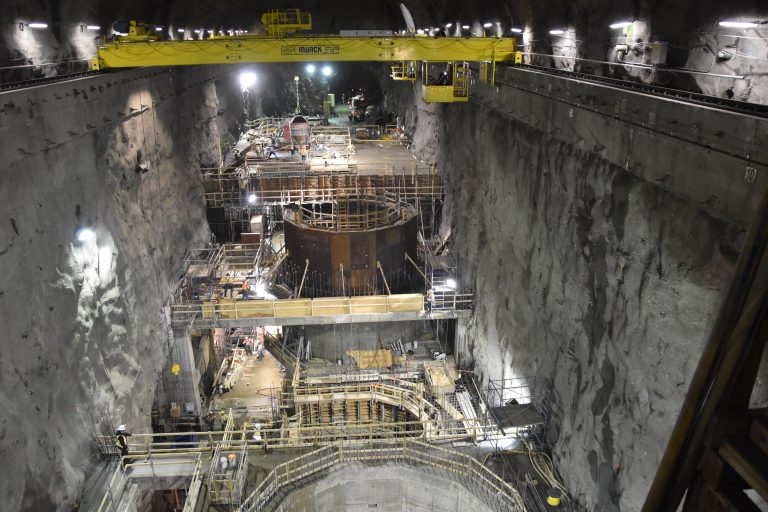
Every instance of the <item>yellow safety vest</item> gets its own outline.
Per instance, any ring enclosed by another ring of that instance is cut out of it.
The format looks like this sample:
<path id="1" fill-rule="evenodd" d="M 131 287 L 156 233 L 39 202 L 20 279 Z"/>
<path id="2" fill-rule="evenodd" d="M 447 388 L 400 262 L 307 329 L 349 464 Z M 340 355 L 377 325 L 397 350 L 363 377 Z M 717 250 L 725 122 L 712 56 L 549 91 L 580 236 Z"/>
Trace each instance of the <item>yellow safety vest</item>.
<path id="1" fill-rule="evenodd" d="M 126 447 L 125 446 L 125 436 L 123 435 L 117 435 L 116 438 L 116 446 L 121 449 Z"/>

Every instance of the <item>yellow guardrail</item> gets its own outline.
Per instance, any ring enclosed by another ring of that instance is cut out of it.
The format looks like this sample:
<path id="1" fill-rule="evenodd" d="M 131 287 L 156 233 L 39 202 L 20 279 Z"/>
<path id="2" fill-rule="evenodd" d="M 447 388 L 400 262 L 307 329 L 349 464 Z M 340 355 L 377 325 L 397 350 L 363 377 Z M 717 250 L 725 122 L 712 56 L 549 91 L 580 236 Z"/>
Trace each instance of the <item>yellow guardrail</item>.
<path id="1" fill-rule="evenodd" d="M 474 495 L 496 512 L 524 512 L 525 508 L 517 490 L 474 458 L 462 453 L 416 441 L 401 441 L 389 443 L 376 443 L 362 446 L 344 445 L 333 447 L 325 447 L 293 459 L 277 466 L 261 481 L 257 487 L 243 502 L 237 512 L 263 511 L 277 495 L 282 488 L 300 486 L 303 481 L 317 474 L 345 464 L 358 464 L 392 462 L 439 470 L 444 475 L 474 491 Z"/>
<path id="2" fill-rule="evenodd" d="M 134 469 L 150 468 L 150 474 L 145 476 L 155 477 L 155 468 L 158 468 L 188 464 L 195 464 L 193 471 L 187 502 L 183 510 L 187 512 L 193 510 L 199 491 L 199 485 L 202 480 L 202 460 L 200 451 L 188 450 L 177 450 L 172 452 L 156 453 L 149 451 L 142 454 L 132 454 L 121 458 L 111 477 L 99 506 L 96 512 L 118 512 L 123 495 L 131 478 L 138 475 L 132 473 Z M 142 457 L 144 460 L 136 462 L 126 462 Z M 113 438 L 113 436 L 103 436 Z"/>
<path id="3" fill-rule="evenodd" d="M 317 317 L 339 315 L 377 314 L 398 313 L 419 313 L 424 311 L 424 296 L 419 294 L 386 295 L 305 299 L 247 300 L 221 299 L 217 302 L 207 301 L 200 303 L 173 305 L 172 312 L 174 320 L 209 319 L 285 318 L 302 317 Z"/>

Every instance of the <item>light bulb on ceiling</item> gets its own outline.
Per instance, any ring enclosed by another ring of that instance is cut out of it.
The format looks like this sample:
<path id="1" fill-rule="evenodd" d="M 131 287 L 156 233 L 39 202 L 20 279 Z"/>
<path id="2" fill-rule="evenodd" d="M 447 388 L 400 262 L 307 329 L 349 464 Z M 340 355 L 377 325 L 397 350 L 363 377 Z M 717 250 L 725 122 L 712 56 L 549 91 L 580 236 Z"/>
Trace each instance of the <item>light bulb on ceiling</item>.
<path id="1" fill-rule="evenodd" d="M 254 72 L 246 71 L 240 74 L 239 79 L 240 84 L 243 91 L 247 90 L 255 84 L 257 80 L 257 76 Z"/>
<path id="2" fill-rule="evenodd" d="M 511 28 L 511 32 L 514 33 L 522 33 L 523 30 L 519 28 Z"/>
<path id="3" fill-rule="evenodd" d="M 623 21 L 621 22 L 617 22 L 610 25 L 608 26 L 612 29 L 616 29 L 625 28 L 632 24 L 632 22 L 627 21 Z"/>
<path id="4" fill-rule="evenodd" d="M 566 32 L 564 30 L 560 29 L 554 29 L 549 31 L 549 33 L 552 35 L 562 35 Z"/>
<path id="5" fill-rule="evenodd" d="M 91 30 L 100 30 L 100 26 L 98 25 L 88 25 L 87 24 L 86 29 Z"/>
<path id="6" fill-rule="evenodd" d="M 491 22 L 487 22 L 483 24 L 483 28 L 489 28 L 493 25 L 492 24 Z"/>
<path id="7" fill-rule="evenodd" d="M 247 199 L 247 200 L 249 204 L 253 204 L 255 203 L 257 198 L 255 194 L 250 194 Z"/>
<path id="8" fill-rule="evenodd" d="M 720 26 L 728 28 L 754 28 L 758 26 L 758 23 L 754 22 L 732 21 L 723 21 L 719 22 Z"/>
<path id="9" fill-rule="evenodd" d="M 76 230 L 76 239 L 81 242 L 85 242 L 90 241 L 95 239 L 95 232 L 89 228 L 84 227 Z"/>
<path id="10" fill-rule="evenodd" d="M 48 23 L 38 22 L 32 22 L 27 25 L 31 28 L 39 29 L 43 29 L 48 27 Z"/>

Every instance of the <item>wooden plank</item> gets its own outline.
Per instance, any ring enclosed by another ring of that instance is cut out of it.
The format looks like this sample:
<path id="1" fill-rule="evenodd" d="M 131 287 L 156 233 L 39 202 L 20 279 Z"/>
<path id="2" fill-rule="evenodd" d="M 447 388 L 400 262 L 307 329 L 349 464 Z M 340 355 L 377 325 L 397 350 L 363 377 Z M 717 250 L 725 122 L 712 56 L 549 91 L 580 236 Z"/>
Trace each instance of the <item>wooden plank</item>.
<path id="1" fill-rule="evenodd" d="M 393 295 L 389 296 L 389 312 L 418 312 L 422 310 L 423 304 L 423 295 L 419 294 L 401 294 L 397 295 Z"/>
<path id="2" fill-rule="evenodd" d="M 317 298 L 313 299 L 313 305 L 312 312 L 313 316 L 324 316 L 349 314 L 349 300 L 346 298 L 339 298 L 331 297 L 329 298 Z"/>
<path id="3" fill-rule="evenodd" d="M 718 451 L 720 455 L 763 499 L 768 500 L 768 475 L 765 474 L 768 469 L 768 456 L 760 451 L 753 443 L 745 439 L 730 439 L 725 441 Z"/>
<path id="4" fill-rule="evenodd" d="M 352 297 L 350 302 L 352 314 L 388 313 L 387 295 L 375 295 L 373 296 L 366 296 Z"/>
<path id="5" fill-rule="evenodd" d="M 763 418 L 756 418 L 752 423 L 749 434 L 750 439 L 757 447 L 761 449 L 763 453 L 768 454 L 768 421 Z"/>
<path id="6" fill-rule="evenodd" d="M 285 300 L 269 301 L 275 303 L 275 318 L 312 316 L 312 299 L 291 299 L 289 300 Z"/>

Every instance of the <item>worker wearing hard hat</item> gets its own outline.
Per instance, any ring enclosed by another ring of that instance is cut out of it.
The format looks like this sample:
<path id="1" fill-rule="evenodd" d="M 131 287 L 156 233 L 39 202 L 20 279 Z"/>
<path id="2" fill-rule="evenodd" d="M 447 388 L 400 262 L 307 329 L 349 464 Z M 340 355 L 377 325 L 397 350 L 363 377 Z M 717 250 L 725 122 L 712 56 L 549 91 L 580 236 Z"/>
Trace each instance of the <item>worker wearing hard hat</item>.
<path id="1" fill-rule="evenodd" d="M 120 449 L 121 455 L 121 459 L 124 466 L 126 463 L 125 457 L 129 454 L 127 438 L 131 436 L 132 434 L 126 430 L 126 426 L 122 424 L 117 427 L 115 435 L 115 442 L 116 446 Z"/>

